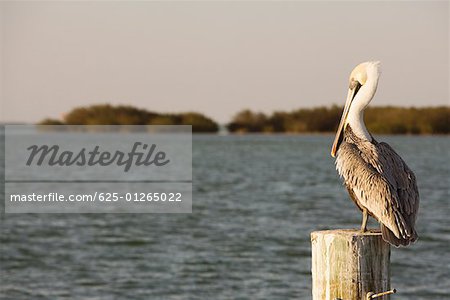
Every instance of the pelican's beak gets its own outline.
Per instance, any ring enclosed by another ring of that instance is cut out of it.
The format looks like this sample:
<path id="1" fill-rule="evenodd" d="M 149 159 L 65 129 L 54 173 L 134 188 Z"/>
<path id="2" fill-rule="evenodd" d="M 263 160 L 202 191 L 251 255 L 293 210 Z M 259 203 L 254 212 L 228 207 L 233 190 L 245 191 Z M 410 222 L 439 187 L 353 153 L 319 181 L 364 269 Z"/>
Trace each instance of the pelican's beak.
<path id="1" fill-rule="evenodd" d="M 346 121 L 350 107 L 355 96 L 361 86 L 358 82 L 355 87 L 349 89 L 347 98 L 341 119 L 337 131 L 331 151 L 331 155 L 332 157 L 336 157 L 336 153 L 340 144 L 341 144 L 345 127 Z"/>

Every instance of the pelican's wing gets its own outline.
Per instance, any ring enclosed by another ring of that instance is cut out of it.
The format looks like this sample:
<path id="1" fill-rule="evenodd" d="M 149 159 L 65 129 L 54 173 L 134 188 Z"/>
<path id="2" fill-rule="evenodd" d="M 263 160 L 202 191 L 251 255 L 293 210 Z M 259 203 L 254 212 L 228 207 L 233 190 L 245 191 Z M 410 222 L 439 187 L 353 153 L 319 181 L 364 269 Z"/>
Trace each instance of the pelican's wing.
<path id="1" fill-rule="evenodd" d="M 394 150 L 389 144 L 382 142 L 376 145 L 379 155 L 379 165 L 380 171 L 382 174 L 397 192 L 400 206 L 404 216 L 411 225 L 414 226 L 419 206 L 419 194 L 415 176 L 403 160 Z"/>
<path id="2" fill-rule="evenodd" d="M 379 155 L 379 165 L 380 171 L 394 189 L 396 189 L 399 207 L 397 207 L 402 217 L 397 219 L 402 223 L 399 226 L 402 239 L 398 240 L 396 244 L 401 244 L 406 245 L 410 242 L 414 242 L 417 238 L 417 234 L 414 228 L 419 205 L 419 194 L 415 176 L 400 156 L 396 153 L 392 147 L 386 143 L 383 142 L 376 145 L 377 151 Z M 393 237 L 390 232 L 386 230 L 386 228 L 382 226 L 382 232 L 384 237 L 388 240 L 395 240 L 399 237 Z"/>
<path id="3" fill-rule="evenodd" d="M 415 176 L 395 151 L 387 143 L 378 143 L 362 142 L 357 145 L 345 142 L 341 144 L 338 155 L 344 159 L 337 159 L 337 169 L 344 178 L 346 184 L 351 188 L 361 204 L 387 228 L 382 227 L 383 237 L 395 245 L 401 244 L 406 245 L 418 238 L 414 229 L 415 219 L 418 208 L 419 199 Z"/>

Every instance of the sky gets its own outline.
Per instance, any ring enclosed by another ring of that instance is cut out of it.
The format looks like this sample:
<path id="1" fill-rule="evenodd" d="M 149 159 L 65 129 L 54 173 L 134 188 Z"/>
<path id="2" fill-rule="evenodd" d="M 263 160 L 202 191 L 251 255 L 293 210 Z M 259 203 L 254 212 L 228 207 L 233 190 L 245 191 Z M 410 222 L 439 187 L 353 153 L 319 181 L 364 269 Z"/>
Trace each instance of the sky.
<path id="1" fill-rule="evenodd" d="M 449 1 L 343 2 L 271 1 L 121 2 L 108 1 L 102 2 L 15 2 L 1 1 L 0 6 L 0 122 L 35 122 L 47 117 L 58 118 L 75 107 L 103 103 L 131 105 L 158 112 L 177 112 L 194 111 L 203 113 L 222 123 L 228 122 L 239 110 L 248 109 L 269 113 L 276 111 L 335 104 L 343 105 L 347 92 L 349 75 L 354 66 L 366 60 L 381 60 L 383 73 L 372 105 L 424 106 L 449 105 Z"/>

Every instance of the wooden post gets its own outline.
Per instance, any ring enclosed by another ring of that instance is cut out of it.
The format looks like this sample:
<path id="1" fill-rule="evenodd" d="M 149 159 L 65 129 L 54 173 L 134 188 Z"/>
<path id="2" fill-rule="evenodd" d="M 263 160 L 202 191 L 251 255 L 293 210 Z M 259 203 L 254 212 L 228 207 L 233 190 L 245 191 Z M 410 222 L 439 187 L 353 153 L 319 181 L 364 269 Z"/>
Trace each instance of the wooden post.
<path id="1" fill-rule="evenodd" d="M 312 249 L 312 254 L 313 300 L 333 300 L 337 299 L 348 300 L 367 300 L 367 294 L 371 292 L 375 294 L 388 291 L 390 288 L 390 272 L 389 268 L 390 254 L 390 245 L 382 240 L 381 232 L 377 231 L 370 231 L 363 233 L 357 230 L 331 230 L 327 231 L 317 231 L 311 233 Z M 381 296 L 375 299 L 389 299 L 389 295 Z"/>

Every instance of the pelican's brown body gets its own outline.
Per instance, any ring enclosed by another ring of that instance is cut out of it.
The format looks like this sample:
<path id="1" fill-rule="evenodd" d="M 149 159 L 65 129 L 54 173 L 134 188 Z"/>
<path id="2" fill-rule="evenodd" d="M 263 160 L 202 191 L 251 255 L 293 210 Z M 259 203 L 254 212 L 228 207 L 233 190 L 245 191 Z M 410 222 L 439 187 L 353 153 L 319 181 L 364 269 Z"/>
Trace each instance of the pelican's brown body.
<path id="1" fill-rule="evenodd" d="M 417 239 L 417 234 L 414 227 L 419 204 L 419 194 L 414 174 L 398 154 L 386 143 L 379 143 L 372 137 L 371 141 L 360 138 L 354 134 L 351 127 L 347 124 L 336 154 L 336 168 L 342 177 L 352 199 L 359 208 L 380 222 L 383 239 L 393 245 L 397 246 L 401 245 L 406 246 Z"/>

